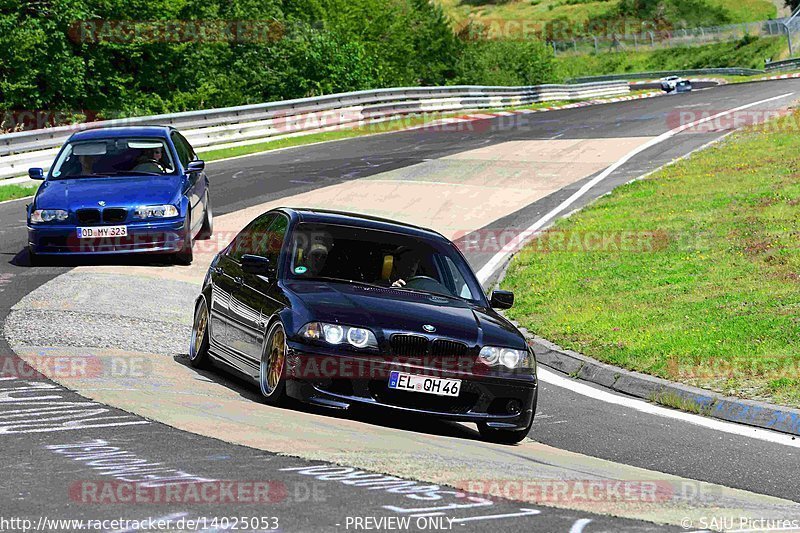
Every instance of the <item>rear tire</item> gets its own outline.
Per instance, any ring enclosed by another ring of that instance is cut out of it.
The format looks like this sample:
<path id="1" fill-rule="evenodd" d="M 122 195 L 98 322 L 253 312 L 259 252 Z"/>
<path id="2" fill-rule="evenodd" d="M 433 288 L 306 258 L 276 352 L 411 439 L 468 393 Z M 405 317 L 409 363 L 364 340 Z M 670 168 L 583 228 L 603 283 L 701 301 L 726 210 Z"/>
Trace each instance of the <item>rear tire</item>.
<path id="1" fill-rule="evenodd" d="M 210 239 L 213 233 L 213 215 L 212 208 L 209 195 L 206 192 L 206 199 L 205 206 L 206 206 L 203 224 L 199 233 L 197 237 L 200 240 L 205 240 Z"/>
<path id="2" fill-rule="evenodd" d="M 189 352 L 189 357 L 190 365 L 195 368 L 205 369 L 210 367 L 210 358 L 208 353 L 209 347 L 209 334 L 208 330 L 209 318 L 208 307 L 203 299 L 196 307 L 192 330 Z"/>
<path id="3" fill-rule="evenodd" d="M 265 403 L 272 405 L 283 405 L 286 401 L 284 373 L 286 350 L 286 341 L 285 332 L 281 322 L 275 321 L 270 327 L 265 337 L 259 369 L 259 385 Z"/>
<path id="4" fill-rule="evenodd" d="M 191 213 L 188 212 L 184 226 L 186 231 L 184 237 L 182 245 L 180 250 L 174 254 L 174 262 L 177 264 L 187 266 L 193 262 L 193 254 L 192 245 L 193 243 L 191 233 Z"/>

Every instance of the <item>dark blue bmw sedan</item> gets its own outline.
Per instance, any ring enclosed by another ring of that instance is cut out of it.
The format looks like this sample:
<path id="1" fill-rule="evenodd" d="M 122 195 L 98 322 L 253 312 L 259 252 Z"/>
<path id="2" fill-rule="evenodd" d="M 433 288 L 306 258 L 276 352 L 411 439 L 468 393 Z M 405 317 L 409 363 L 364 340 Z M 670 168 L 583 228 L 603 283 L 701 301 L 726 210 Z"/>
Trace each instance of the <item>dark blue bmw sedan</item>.
<path id="1" fill-rule="evenodd" d="M 194 239 L 208 239 L 214 230 L 208 179 L 204 171 L 205 166 L 186 139 L 175 128 L 156 126 L 136 126 L 92 129 L 73 134 L 63 146 L 46 176 L 41 168 L 29 169 L 29 177 L 43 181 L 28 209 L 27 219 L 29 252 L 32 264 L 43 256 L 150 253 L 172 254 L 177 263 L 186 264 L 193 262 L 192 243 Z"/>

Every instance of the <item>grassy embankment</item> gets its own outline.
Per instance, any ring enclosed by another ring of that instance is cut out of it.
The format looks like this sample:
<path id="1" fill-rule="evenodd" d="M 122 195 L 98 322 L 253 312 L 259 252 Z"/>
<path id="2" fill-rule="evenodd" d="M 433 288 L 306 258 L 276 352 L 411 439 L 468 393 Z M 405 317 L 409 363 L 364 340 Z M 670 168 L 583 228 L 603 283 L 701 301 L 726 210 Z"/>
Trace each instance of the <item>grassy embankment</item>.
<path id="1" fill-rule="evenodd" d="M 517 254 L 502 287 L 516 292 L 517 303 L 510 315 L 530 330 L 565 347 L 618 366 L 738 396 L 800 407 L 800 190 L 800 111 L 762 129 L 749 128 L 710 148 L 642 180 L 621 187 L 570 218 L 557 222 L 552 232 Z"/>

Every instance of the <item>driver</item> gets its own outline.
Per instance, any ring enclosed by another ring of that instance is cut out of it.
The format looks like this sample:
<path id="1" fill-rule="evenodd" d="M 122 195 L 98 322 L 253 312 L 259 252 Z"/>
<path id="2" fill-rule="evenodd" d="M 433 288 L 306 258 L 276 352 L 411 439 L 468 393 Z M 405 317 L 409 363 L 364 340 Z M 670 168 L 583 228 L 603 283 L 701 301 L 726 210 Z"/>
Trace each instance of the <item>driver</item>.
<path id="1" fill-rule="evenodd" d="M 135 166 L 131 169 L 134 171 L 161 173 L 166 173 L 166 168 L 162 162 L 163 154 L 163 150 L 161 146 L 156 148 L 148 149 L 144 149 L 135 163 Z"/>
<path id="2" fill-rule="evenodd" d="M 412 250 L 407 250 L 397 254 L 394 264 L 394 269 L 393 276 L 394 280 L 391 285 L 393 287 L 404 287 L 408 280 L 420 274 L 420 267 L 422 260 L 419 254 Z"/>

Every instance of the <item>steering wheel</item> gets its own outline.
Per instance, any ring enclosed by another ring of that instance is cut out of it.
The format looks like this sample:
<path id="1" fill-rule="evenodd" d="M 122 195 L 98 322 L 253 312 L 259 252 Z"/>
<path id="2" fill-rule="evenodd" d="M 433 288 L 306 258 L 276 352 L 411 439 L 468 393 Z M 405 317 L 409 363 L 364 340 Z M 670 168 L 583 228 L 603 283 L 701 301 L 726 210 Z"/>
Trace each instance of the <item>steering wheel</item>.
<path id="1" fill-rule="evenodd" d="M 407 280 L 405 287 L 412 289 L 434 292 L 439 292 L 446 291 L 446 288 L 437 280 L 429 276 L 420 275 L 418 276 L 414 276 Z"/>
<path id="2" fill-rule="evenodd" d="M 406 284 L 408 284 L 415 281 L 416 280 L 423 281 L 431 281 L 437 284 L 440 284 L 439 281 L 429 276 L 422 275 L 418 275 L 410 278 L 407 280 Z"/>

